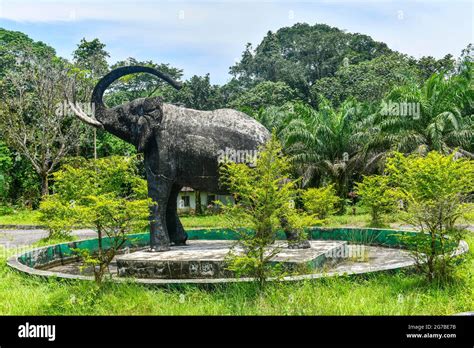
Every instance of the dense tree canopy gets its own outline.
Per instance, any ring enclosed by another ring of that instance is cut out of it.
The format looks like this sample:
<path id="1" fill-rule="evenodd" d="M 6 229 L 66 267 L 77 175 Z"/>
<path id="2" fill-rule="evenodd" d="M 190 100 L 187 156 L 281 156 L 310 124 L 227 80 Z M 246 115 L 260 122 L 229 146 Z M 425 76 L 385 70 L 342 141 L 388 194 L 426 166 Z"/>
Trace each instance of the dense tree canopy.
<path id="1" fill-rule="evenodd" d="M 112 107 L 137 98 L 160 96 L 167 102 L 195 109 L 208 110 L 229 107 L 241 110 L 255 118 L 277 135 L 294 166 L 295 174 L 302 175 L 304 187 L 332 185 L 340 197 L 339 211 L 343 211 L 344 203 L 356 180 L 361 180 L 363 174 L 381 172 L 385 157 L 394 149 L 406 153 L 436 151 L 474 158 L 474 129 L 473 46 L 469 44 L 457 59 L 449 54 L 441 58 L 427 56 L 417 59 L 392 50 L 387 45 L 362 34 L 347 32 L 327 25 L 299 23 L 267 34 L 255 48 L 247 44 L 240 60 L 230 68 L 231 79 L 222 86 L 212 84 L 209 74 L 183 79 L 183 70 L 166 62 L 142 61 L 132 57 L 109 65 L 110 56 L 104 43 L 98 38 L 80 41 L 72 55 L 72 61 L 57 57 L 54 49 L 19 32 L 0 29 L 0 92 L 4 98 L 0 105 L 0 185 L 0 200 L 11 203 L 28 204 L 37 202 L 41 191 L 47 192 L 46 177 L 58 169 L 58 164 L 68 155 L 85 157 L 135 154 L 135 148 L 106 132 L 93 130 L 66 117 L 58 118 L 55 108 L 64 101 L 65 96 L 75 103 L 88 104 L 92 90 L 99 78 L 112 69 L 128 65 L 144 65 L 154 67 L 182 83 L 183 87 L 179 92 L 165 82 L 148 74 L 126 75 L 110 86 L 104 97 L 106 104 Z"/>
<path id="2" fill-rule="evenodd" d="M 42 57 L 50 56 L 55 54 L 55 50 L 51 47 L 40 41 L 36 42 L 23 33 L 15 31 L 11 31 L 0 28 L 0 78 L 1 78 L 20 61 L 29 56 Z"/>
<path id="3" fill-rule="evenodd" d="M 105 97 L 106 103 L 110 106 L 115 106 L 134 99 L 158 95 L 162 96 L 166 99 L 169 99 L 176 91 L 164 81 L 149 74 L 134 74 L 125 76 L 117 81 L 109 88 L 110 92 Z M 168 64 L 163 63 L 159 64 L 152 61 L 140 61 L 130 57 L 127 59 L 114 64 L 109 68 L 113 69 L 124 66 L 133 65 L 140 65 L 153 67 L 179 81 L 182 76 L 182 70 L 173 67 Z"/>
<path id="4" fill-rule="evenodd" d="M 341 103 L 349 97 L 353 97 L 362 102 L 374 102 L 379 101 L 395 86 L 401 85 L 411 80 L 419 81 L 419 75 L 417 69 L 410 63 L 406 57 L 399 54 L 392 54 L 379 57 L 369 61 L 364 61 L 358 64 L 349 64 L 346 66 L 342 65 L 334 76 L 320 79 L 311 88 L 312 98 L 316 103 L 322 96 L 330 100 L 337 105 Z"/>
<path id="5" fill-rule="evenodd" d="M 366 35 L 347 33 L 339 29 L 322 24 L 309 25 L 300 23 L 290 27 L 281 28 L 275 33 L 269 32 L 258 46 L 253 51 L 252 46 L 248 44 L 239 62 L 230 68 L 230 73 L 249 87 L 263 81 L 284 82 L 293 89 L 297 90 L 302 98 L 309 100 L 311 86 L 319 79 L 334 75 L 340 66 L 346 62 L 353 64 L 372 59 L 391 52 L 386 44 L 377 42 Z"/>
<path id="6" fill-rule="evenodd" d="M 251 110 L 258 110 L 262 107 L 275 106 L 280 106 L 289 101 L 295 101 L 298 99 L 297 95 L 297 91 L 293 89 L 283 82 L 264 81 L 251 88 L 240 95 L 240 96 L 230 103 L 230 106 L 241 108 L 247 108 Z"/>

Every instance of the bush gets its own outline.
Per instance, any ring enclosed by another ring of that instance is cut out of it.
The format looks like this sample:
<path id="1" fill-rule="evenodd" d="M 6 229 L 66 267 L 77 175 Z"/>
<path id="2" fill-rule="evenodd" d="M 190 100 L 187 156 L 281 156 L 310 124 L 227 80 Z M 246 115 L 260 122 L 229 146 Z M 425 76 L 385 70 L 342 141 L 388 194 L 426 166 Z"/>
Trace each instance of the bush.
<path id="1" fill-rule="evenodd" d="M 40 212 L 39 221 L 46 226 L 49 232 L 48 239 L 52 240 L 61 239 L 71 239 L 71 232 L 74 226 L 78 223 L 79 219 L 77 212 L 74 208 L 74 201 L 67 201 L 61 198 L 60 195 L 51 195 L 46 197 L 40 204 Z"/>
<path id="2" fill-rule="evenodd" d="M 311 213 L 316 215 L 320 219 L 325 219 L 331 214 L 335 213 L 337 204 L 342 200 L 336 195 L 336 191 L 334 188 L 334 184 L 331 184 L 324 187 L 318 188 L 311 188 L 304 191 L 302 195 L 303 202 L 305 209 Z"/>
<path id="3" fill-rule="evenodd" d="M 375 227 L 380 227 L 383 223 L 383 215 L 395 211 L 397 201 L 396 200 L 396 191 L 390 187 L 390 178 L 387 176 L 374 175 L 372 176 L 364 176 L 362 182 L 356 184 L 355 192 L 360 198 L 360 203 L 369 210 L 371 218 L 370 226 Z"/>
<path id="4" fill-rule="evenodd" d="M 99 247 L 97 254 L 92 255 L 87 251 L 77 251 L 85 265 L 93 268 L 96 281 L 100 283 L 107 270 L 110 263 L 117 252 L 127 240 L 127 234 L 143 230 L 148 223 L 149 207 L 151 200 L 147 198 L 146 181 L 140 178 L 137 174 L 136 164 L 133 158 L 113 156 L 113 157 L 87 161 L 82 159 L 76 159 L 54 174 L 54 193 L 46 197 L 40 207 L 41 214 L 40 218 L 47 226 L 50 232 L 50 238 L 67 236 L 74 225 L 78 224 L 92 226 L 97 230 Z M 102 240 L 104 236 L 110 237 L 111 245 L 106 251 L 102 246 Z"/>
<path id="5" fill-rule="evenodd" d="M 406 157 L 399 153 L 393 154 L 387 161 L 386 170 L 392 183 L 396 184 L 398 193 L 405 203 L 405 210 L 401 217 L 407 222 L 419 228 L 420 232 L 413 236 L 404 237 L 404 242 L 409 244 L 416 259 L 418 268 L 424 273 L 430 281 L 436 279 L 445 280 L 451 277 L 458 258 L 453 254 L 453 250 L 459 243 L 463 235 L 464 230 L 456 226 L 456 221 L 465 214 L 467 209 L 472 209 L 472 205 L 464 204 L 474 189 L 474 166 L 473 161 L 461 158 L 455 159 L 454 154 L 446 156 L 434 151 L 424 157 L 413 155 Z"/>
<path id="6" fill-rule="evenodd" d="M 239 276 L 251 276 L 256 278 L 262 287 L 266 280 L 269 276 L 277 276 L 282 274 L 282 269 L 273 265 L 270 261 L 279 253 L 280 249 L 274 245 L 278 229 L 290 229 L 299 236 L 293 243 L 298 243 L 307 239 L 304 233 L 304 225 L 312 225 L 312 217 L 299 213 L 294 206 L 294 201 L 297 195 L 297 181 L 289 178 L 290 164 L 289 159 L 283 155 L 281 146 L 274 133 L 272 139 L 263 146 L 255 168 L 250 168 L 245 164 L 228 162 L 221 167 L 221 183 L 228 188 L 234 197 L 236 204 L 223 206 L 224 212 L 232 219 L 231 224 L 236 232 L 240 233 L 240 238 L 236 246 L 240 247 L 237 253 L 231 252 L 228 257 L 229 269 Z M 247 222 L 251 227 L 252 233 L 241 228 L 242 224 Z"/>

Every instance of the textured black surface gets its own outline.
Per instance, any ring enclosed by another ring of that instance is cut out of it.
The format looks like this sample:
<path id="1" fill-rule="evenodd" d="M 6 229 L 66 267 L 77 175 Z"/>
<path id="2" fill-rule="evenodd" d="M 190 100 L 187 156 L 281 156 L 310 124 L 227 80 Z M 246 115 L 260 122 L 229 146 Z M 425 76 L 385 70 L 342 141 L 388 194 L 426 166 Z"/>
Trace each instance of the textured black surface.
<path id="1" fill-rule="evenodd" d="M 218 160 L 220 155 L 228 149 L 239 151 L 254 151 L 270 137 L 268 130 L 255 120 L 242 112 L 230 109 L 222 109 L 211 111 L 200 111 L 176 106 L 164 103 L 160 97 L 143 98 L 112 108 L 107 108 L 104 104 L 102 98 L 104 91 L 112 82 L 125 75 L 142 72 L 150 73 L 163 79 L 179 90 L 180 85 L 168 76 L 150 67 L 131 66 L 115 69 L 100 80 L 93 91 L 92 99 L 95 109 L 95 117 L 107 131 L 136 146 L 137 150 L 144 153 L 144 160 L 147 177 L 149 197 L 158 204 L 151 208 L 151 248 L 158 251 L 169 250 L 170 242 L 177 245 L 186 243 L 187 236 L 176 213 L 176 201 L 178 193 L 183 186 L 189 186 L 196 190 L 223 194 L 227 193 L 218 184 Z"/>

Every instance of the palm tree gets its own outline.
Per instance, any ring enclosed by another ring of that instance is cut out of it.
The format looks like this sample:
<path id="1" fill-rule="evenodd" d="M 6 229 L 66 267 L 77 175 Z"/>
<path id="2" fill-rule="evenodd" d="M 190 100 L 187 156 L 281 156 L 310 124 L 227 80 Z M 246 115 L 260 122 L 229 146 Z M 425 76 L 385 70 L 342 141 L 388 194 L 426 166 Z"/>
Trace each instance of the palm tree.
<path id="1" fill-rule="evenodd" d="M 365 121 L 372 121 L 377 131 L 373 132 L 373 136 L 371 142 L 372 148 L 377 148 L 381 151 L 396 150 L 405 153 L 417 152 L 422 153 L 434 150 L 444 153 L 451 153 L 455 148 L 459 148 L 459 152 L 472 156 L 472 149 L 474 133 L 474 126 L 472 108 L 466 105 L 472 105 L 472 73 L 468 72 L 462 75 L 456 75 L 448 78 L 443 74 L 434 74 L 427 80 L 421 88 L 414 83 L 394 88 L 385 99 L 382 110 Z M 406 110 L 419 110 L 419 112 L 401 112 L 404 106 Z M 466 110 L 470 110 L 467 115 Z"/>
<path id="2" fill-rule="evenodd" d="M 286 150 L 303 176 L 303 185 L 314 184 L 316 179 L 320 183 L 327 181 L 335 184 L 335 188 L 339 196 L 343 199 L 339 209 L 340 213 L 344 211 L 349 185 L 349 180 L 363 162 L 363 155 L 359 137 L 361 133 L 358 128 L 358 122 L 361 105 L 352 100 L 347 100 L 337 109 L 333 108 L 328 101 L 322 101 L 319 111 L 304 109 L 305 112 L 294 111 L 295 117 L 288 123 L 286 138 Z"/>

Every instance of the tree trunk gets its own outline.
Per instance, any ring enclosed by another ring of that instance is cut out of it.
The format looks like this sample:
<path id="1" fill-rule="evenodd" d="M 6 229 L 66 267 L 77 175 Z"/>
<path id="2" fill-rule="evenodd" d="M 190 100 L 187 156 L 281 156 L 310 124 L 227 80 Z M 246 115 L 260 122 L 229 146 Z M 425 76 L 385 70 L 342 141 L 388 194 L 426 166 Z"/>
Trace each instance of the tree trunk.
<path id="1" fill-rule="evenodd" d="M 94 143 L 93 145 L 94 147 L 94 159 L 97 160 L 97 133 L 95 128 L 93 129 L 94 141 L 93 139 Z"/>
<path id="2" fill-rule="evenodd" d="M 48 176 L 48 174 L 46 173 L 42 173 L 40 174 L 41 180 L 41 195 L 43 196 L 47 196 L 49 193 Z"/>
<path id="3" fill-rule="evenodd" d="M 196 190 L 195 193 L 195 214 L 198 215 L 202 215 L 202 211 L 201 200 L 200 191 Z"/>
<path id="4" fill-rule="evenodd" d="M 336 178 L 335 181 L 335 187 L 336 193 L 339 198 L 341 198 L 337 204 L 336 203 L 336 207 L 337 211 L 336 214 L 341 215 L 343 215 L 346 211 L 346 202 L 348 191 L 347 186 L 347 182 L 346 178 Z"/>

